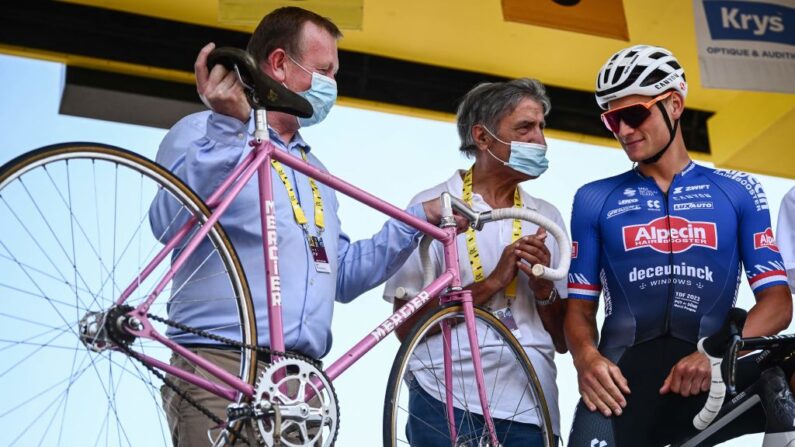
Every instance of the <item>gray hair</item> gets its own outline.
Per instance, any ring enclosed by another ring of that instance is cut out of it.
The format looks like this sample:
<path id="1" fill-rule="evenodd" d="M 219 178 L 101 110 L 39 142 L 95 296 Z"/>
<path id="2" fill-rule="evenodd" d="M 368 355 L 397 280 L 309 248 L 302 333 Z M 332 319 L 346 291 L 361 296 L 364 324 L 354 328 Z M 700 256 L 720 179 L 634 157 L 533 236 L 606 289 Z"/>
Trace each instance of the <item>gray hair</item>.
<path id="1" fill-rule="evenodd" d="M 539 103 L 543 109 L 544 117 L 550 112 L 551 104 L 544 85 L 537 80 L 528 78 L 522 78 L 504 82 L 482 83 L 475 87 L 466 94 L 459 105 L 457 112 L 457 127 L 461 142 L 460 150 L 468 157 L 473 157 L 477 152 L 477 146 L 472 136 L 471 130 L 474 125 L 479 124 L 485 125 L 491 132 L 496 132 L 499 122 L 516 108 L 522 100 L 529 98 Z"/>

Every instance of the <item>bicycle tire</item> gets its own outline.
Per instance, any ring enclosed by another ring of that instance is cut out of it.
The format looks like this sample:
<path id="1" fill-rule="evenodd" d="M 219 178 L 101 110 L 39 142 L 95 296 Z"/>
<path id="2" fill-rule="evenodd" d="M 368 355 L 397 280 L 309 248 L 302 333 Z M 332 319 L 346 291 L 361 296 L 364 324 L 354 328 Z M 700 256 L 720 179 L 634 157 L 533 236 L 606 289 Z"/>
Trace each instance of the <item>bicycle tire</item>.
<path id="1" fill-rule="evenodd" d="M 94 352 L 79 340 L 76 323 L 89 312 L 107 310 L 161 247 L 166 233 L 176 229 L 178 222 L 192 215 L 199 222 L 192 231 L 205 223 L 211 212 L 198 195 L 169 171 L 150 160 L 124 149 L 96 143 L 65 143 L 41 148 L 19 156 L 0 167 L 0 222 L 4 222 L 0 242 L 0 356 L 0 428 L 9 444 L 82 445 L 89 443 L 105 445 L 171 445 L 172 441 L 162 404 L 160 379 L 123 352 L 111 349 Z M 149 313 L 165 317 L 189 307 L 182 300 L 184 290 L 202 286 L 210 267 L 219 266 L 228 286 L 217 298 L 237 307 L 233 332 L 239 332 L 238 340 L 247 345 L 256 345 L 257 338 L 254 308 L 243 268 L 221 225 L 216 222 L 202 243 L 204 260 L 194 271 L 178 270 L 179 283 L 172 280 L 150 308 Z M 166 194 L 179 211 L 159 236 L 153 234 L 148 209 L 156 194 Z M 134 305 L 145 298 L 171 263 L 164 259 L 148 279 L 140 282 L 126 304 Z M 256 351 L 242 348 L 237 376 L 253 386 L 256 380 Z M 129 344 L 129 348 L 169 362 L 170 350 L 152 341 L 137 339 Z M 200 328 L 212 333 L 214 328 Z"/>
<path id="2" fill-rule="evenodd" d="M 451 303 L 424 317 L 417 323 L 403 343 L 392 365 L 385 397 L 383 428 L 384 446 L 406 446 L 411 445 L 405 432 L 408 420 L 413 419 L 422 424 L 426 422 L 419 417 L 409 413 L 408 396 L 410 386 L 417 386 L 409 364 L 413 356 L 421 351 L 429 354 L 426 339 L 428 332 L 444 321 L 464 321 L 463 305 L 456 303 Z M 552 425 L 543 391 L 534 369 L 524 349 L 509 330 L 487 310 L 475 306 L 474 315 L 478 324 L 478 338 L 482 346 L 491 332 L 505 343 L 499 350 L 507 349 L 512 358 L 508 358 L 503 366 L 520 369 L 526 380 L 525 392 L 532 394 L 536 424 L 541 430 L 545 446 L 553 446 L 555 441 Z M 476 409 L 468 403 L 466 398 L 455 398 L 453 406 L 462 411 L 461 423 L 457 424 L 457 438 L 452 445 L 489 445 L 485 431 L 470 431 L 479 424 L 469 422 L 482 414 L 474 382 L 469 385 L 465 384 L 460 377 L 453 377 L 453 383 L 456 388 L 466 388 L 472 391 L 470 396 L 477 402 Z M 501 383 L 499 375 L 484 375 L 486 392 L 492 400 L 502 395 L 495 393 L 497 385 Z M 459 345 L 469 349 L 463 322 L 460 326 L 463 339 L 457 338 L 454 333 L 456 328 L 451 329 L 451 343 L 453 351 Z M 441 388 L 445 387 L 443 378 L 437 376 L 436 382 L 438 396 L 443 396 Z M 420 361 L 421 368 L 443 369 L 443 365 L 429 365 Z M 487 349 L 493 355 L 495 351 L 490 341 L 489 346 L 481 350 L 483 356 Z M 489 401 L 492 412 L 500 403 Z M 453 371 L 457 365 L 454 351 Z M 462 429 L 465 424 L 469 427 L 470 433 Z M 449 439 L 449 432 L 445 429 L 443 435 Z M 517 409 L 520 415 L 528 408 Z M 424 429 L 435 430 L 426 424 Z M 434 402 L 444 407 L 443 401 Z M 429 337 L 442 337 L 441 333 Z M 454 395 L 461 390 L 453 390 Z"/>

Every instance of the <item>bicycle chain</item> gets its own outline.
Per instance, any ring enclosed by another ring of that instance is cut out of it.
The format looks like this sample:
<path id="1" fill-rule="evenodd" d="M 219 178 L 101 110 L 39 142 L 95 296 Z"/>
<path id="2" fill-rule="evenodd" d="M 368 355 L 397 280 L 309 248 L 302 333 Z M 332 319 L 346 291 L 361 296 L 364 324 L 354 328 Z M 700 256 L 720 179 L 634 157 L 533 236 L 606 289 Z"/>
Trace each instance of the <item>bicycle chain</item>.
<path id="1" fill-rule="evenodd" d="M 254 345 L 250 345 L 188 326 L 178 322 L 147 313 L 148 318 L 186 332 L 228 345 L 233 347 L 252 350 L 258 353 L 296 359 L 308 362 L 316 367 L 321 374 L 325 376 L 320 362 L 310 357 L 294 353 L 277 351 Z M 225 421 L 215 415 L 206 407 L 195 401 L 157 369 L 142 360 L 123 342 L 117 339 L 112 329 L 108 334 L 113 342 L 126 354 L 136 360 L 157 377 L 169 388 L 204 415 L 219 426 L 226 425 Z M 252 446 L 247 438 L 237 430 L 226 427 L 229 432 L 247 445 Z"/>
<path id="2" fill-rule="evenodd" d="M 130 357 L 136 360 L 149 371 L 161 380 L 168 387 L 183 399 L 212 421 L 219 426 L 225 426 L 225 421 L 214 415 L 209 409 L 192 399 L 187 393 L 177 386 L 158 370 L 142 360 L 130 349 L 125 345 L 117 341 L 114 334 L 109 334 L 116 345 Z M 250 441 L 237 430 L 227 427 L 226 429 L 247 445 L 251 446 Z"/>

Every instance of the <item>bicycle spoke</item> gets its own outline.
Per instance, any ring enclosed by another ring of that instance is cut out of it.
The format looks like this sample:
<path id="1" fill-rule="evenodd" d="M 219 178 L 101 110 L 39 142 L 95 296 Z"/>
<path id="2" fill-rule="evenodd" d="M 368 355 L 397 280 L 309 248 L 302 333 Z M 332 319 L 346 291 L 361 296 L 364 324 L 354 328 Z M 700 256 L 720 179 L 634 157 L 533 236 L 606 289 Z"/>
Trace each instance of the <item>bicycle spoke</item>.
<path id="1" fill-rule="evenodd" d="M 252 344 L 257 341 L 246 338 L 254 332 L 242 326 L 240 315 L 251 315 L 253 311 L 243 272 L 219 225 L 198 241 L 196 254 L 174 271 L 174 280 L 162 282 L 174 259 L 206 223 L 205 208 L 192 191 L 163 169 L 135 155 L 112 148 L 81 146 L 44 149 L 28 159 L 18 159 L 2 168 L 3 181 L 0 191 L 0 221 L 5 223 L 0 242 L 0 397 L 0 428 L 6 433 L 4 445 L 97 445 L 106 446 L 171 445 L 171 438 L 166 415 L 180 399 L 161 401 L 162 378 L 137 355 L 168 362 L 172 350 L 149 338 L 133 337 L 126 348 L 115 347 L 111 337 L 120 335 L 120 321 L 107 321 L 116 302 L 127 287 L 133 290 L 125 304 L 135 306 L 147 301 L 158 286 L 163 288 L 158 296 L 151 298 L 149 312 L 166 320 L 166 324 L 151 319 L 154 329 L 178 341 L 202 336 L 169 326 L 171 320 L 190 326 L 191 321 L 180 320 L 192 306 L 219 301 L 237 307 L 233 318 L 213 321 L 212 327 L 195 328 Z M 175 233 L 190 224 L 174 253 L 167 253 L 158 264 L 152 264 Z M 149 214 L 154 199 L 163 199 L 164 212 L 156 223 Z M 253 353 L 247 351 L 243 377 L 252 380 Z M 215 296 L 201 295 L 202 290 L 215 290 Z M 205 370 L 196 374 L 214 380 Z M 132 359 L 124 349 L 135 349 Z"/>
<path id="2" fill-rule="evenodd" d="M 19 181 L 29 198 L 31 202 L 38 212 L 39 215 L 47 227 L 51 235 L 56 242 L 62 253 L 74 269 L 75 263 L 75 258 L 70 258 L 60 239 L 55 232 L 51 223 L 46 217 L 39 206 L 38 201 L 35 200 L 31 194 L 28 188 L 20 178 Z M 75 272 L 88 290 L 88 284 L 81 274 L 75 269 Z M 62 198 L 63 196 L 62 192 L 58 188 L 57 192 Z M 29 233 L 32 239 L 34 238 L 32 234 Z M 97 296 L 93 293 L 91 293 L 92 296 Z M 20 224 L 24 225 L 21 221 Z M 64 276 L 64 281 L 66 281 Z M 62 272 L 61 275 L 63 277 Z"/>
<path id="3" fill-rule="evenodd" d="M 483 442 L 491 443 L 490 438 L 495 434 L 490 432 L 482 412 L 487 407 L 493 418 L 499 418 L 499 436 L 502 440 L 510 432 L 520 429 L 520 423 L 532 423 L 541 426 L 545 442 L 552 442 L 551 426 L 545 409 L 541 409 L 536 401 L 542 394 L 531 367 L 527 365 L 525 350 L 498 321 L 493 315 L 475 308 L 477 337 L 483 369 L 483 382 L 486 400 L 484 409 L 481 402 L 472 358 L 472 354 L 462 306 L 453 304 L 441 308 L 425 318 L 420 332 L 413 331 L 404 344 L 390 374 L 385 419 L 384 444 L 389 446 L 408 445 L 407 433 L 414 435 L 435 433 L 441 438 L 449 438 L 448 427 L 451 423 L 456 431 L 455 445 L 479 445 Z M 450 347 L 452 383 L 449 389 L 445 384 L 442 350 L 447 343 Z M 455 421 L 448 420 L 447 394 L 452 397 Z M 446 325 L 450 326 L 449 336 L 436 330 Z M 412 413 L 415 408 L 427 408 L 416 414 Z M 512 388 L 517 381 L 521 385 Z"/>
<path id="4" fill-rule="evenodd" d="M 60 280 L 33 266 L 19 261 L 11 257 L 1 254 L 0 253 L 0 258 L 2 258 L 17 263 L 22 269 L 30 271 L 53 280 L 64 282 L 69 288 L 91 294 L 91 292 L 87 289 L 81 288 L 76 285 L 69 282 Z M 0 286 L 5 287 L 25 293 L 30 294 L 33 293 L 6 284 L 0 283 Z M 5 245 L 0 239 L 0 245 L 5 246 Z M 35 296 L 44 297 L 39 295 Z"/>

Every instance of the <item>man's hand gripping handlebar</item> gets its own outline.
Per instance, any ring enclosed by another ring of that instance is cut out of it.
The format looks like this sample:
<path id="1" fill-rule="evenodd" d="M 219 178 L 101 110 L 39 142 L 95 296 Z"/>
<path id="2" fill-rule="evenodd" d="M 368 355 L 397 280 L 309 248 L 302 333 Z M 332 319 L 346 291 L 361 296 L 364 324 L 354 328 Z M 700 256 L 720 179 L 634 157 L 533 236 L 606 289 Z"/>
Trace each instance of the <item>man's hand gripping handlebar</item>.
<path id="1" fill-rule="evenodd" d="M 697 429 L 703 430 L 712 423 L 720 410 L 727 392 L 731 395 L 735 395 L 734 370 L 741 336 L 747 315 L 745 310 L 737 308 L 731 308 L 723 325 L 715 334 L 701 339 L 698 343 L 698 350 L 707 356 L 711 366 L 711 385 L 708 398 L 703 408 L 695 417 L 693 423 Z"/>
<path id="2" fill-rule="evenodd" d="M 571 245 L 567 233 L 552 221 L 539 213 L 528 209 L 508 208 L 496 209 L 484 212 L 477 212 L 473 210 L 463 201 L 446 192 L 440 196 L 442 212 L 441 226 L 455 226 L 454 212 L 468 220 L 472 228 L 479 231 L 486 223 L 504 219 L 520 219 L 534 223 L 547 230 L 556 240 L 559 254 L 557 267 L 553 268 L 538 264 L 532 266 L 532 272 L 534 276 L 553 281 L 562 279 L 567 276 L 571 259 Z M 430 256 L 430 246 L 433 238 L 424 236 L 420 244 L 420 256 L 424 274 L 423 285 L 428 285 L 435 279 L 433 266 Z M 399 298 L 409 297 L 416 294 L 402 288 L 395 291 Z"/>

